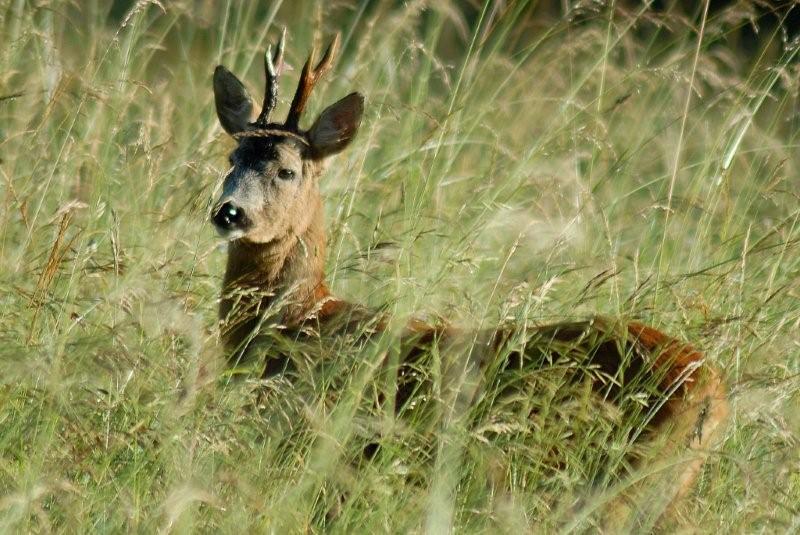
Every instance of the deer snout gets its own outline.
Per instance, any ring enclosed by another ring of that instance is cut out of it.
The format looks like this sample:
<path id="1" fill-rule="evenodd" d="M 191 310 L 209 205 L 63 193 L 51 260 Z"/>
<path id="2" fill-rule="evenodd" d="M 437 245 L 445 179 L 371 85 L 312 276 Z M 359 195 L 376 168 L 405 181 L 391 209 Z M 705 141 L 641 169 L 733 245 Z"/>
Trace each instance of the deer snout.
<path id="1" fill-rule="evenodd" d="M 230 201 L 222 203 L 212 216 L 212 222 L 219 231 L 224 234 L 228 234 L 245 230 L 248 224 L 248 220 L 243 209 Z"/>

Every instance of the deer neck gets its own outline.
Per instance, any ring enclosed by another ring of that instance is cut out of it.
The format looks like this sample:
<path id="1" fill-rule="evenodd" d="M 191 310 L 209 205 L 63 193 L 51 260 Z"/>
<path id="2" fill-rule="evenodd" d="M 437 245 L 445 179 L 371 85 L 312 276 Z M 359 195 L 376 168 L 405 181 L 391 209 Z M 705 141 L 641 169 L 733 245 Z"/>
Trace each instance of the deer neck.
<path id="1" fill-rule="evenodd" d="M 230 242 L 219 317 L 226 321 L 232 309 L 240 310 L 243 314 L 255 316 L 271 309 L 283 323 L 290 325 L 299 322 L 311 315 L 329 294 L 324 282 L 325 247 L 326 243 L 322 205 L 321 200 L 316 200 L 310 225 L 299 233 L 292 229 L 284 235 L 266 243 L 252 243 L 239 240 Z"/>

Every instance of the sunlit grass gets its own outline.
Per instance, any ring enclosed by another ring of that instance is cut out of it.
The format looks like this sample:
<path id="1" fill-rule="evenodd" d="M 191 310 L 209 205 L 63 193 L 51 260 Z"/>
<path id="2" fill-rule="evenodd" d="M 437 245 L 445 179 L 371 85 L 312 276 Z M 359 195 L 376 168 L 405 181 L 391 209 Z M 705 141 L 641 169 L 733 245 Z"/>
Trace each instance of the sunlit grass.
<path id="1" fill-rule="evenodd" d="M 260 55 L 285 23 L 291 37 L 278 114 L 284 113 L 310 43 L 341 30 L 344 49 L 333 74 L 311 101 L 312 113 L 354 89 L 367 95 L 366 119 L 354 146 L 332 161 L 322 184 L 330 226 L 328 276 L 337 295 L 389 311 L 400 322 L 409 315 L 440 316 L 466 328 L 586 317 L 595 312 L 643 320 L 696 343 L 722 371 L 731 389 L 732 420 L 679 517 L 702 532 L 792 531 L 800 528 L 800 379 L 800 321 L 798 48 L 776 32 L 762 38 L 766 49 L 741 58 L 724 39 L 747 21 L 747 12 L 712 13 L 702 28 L 673 12 L 578 7 L 543 28 L 526 2 L 489 3 L 478 11 L 443 2 L 376 3 L 142 2 L 110 13 L 105 2 L 0 3 L 0 170 L 2 198 L 0 246 L 0 526 L 9 531 L 297 530 L 382 531 L 549 531 L 590 529 L 607 500 L 644 473 L 658 490 L 660 464 L 595 487 L 608 449 L 625 447 L 615 415 L 578 410 L 539 427 L 514 419 L 514 406 L 484 404 L 470 409 L 479 425 L 429 414 L 399 418 L 373 402 L 377 391 L 391 391 L 390 381 L 374 364 L 396 342 L 388 335 L 372 347 L 346 337 L 323 347 L 296 348 L 310 364 L 297 381 L 229 378 L 217 347 L 216 309 L 225 252 L 206 220 L 232 144 L 215 122 L 210 78 L 214 65 L 224 63 L 247 81 L 253 96 L 262 95 Z M 530 404 L 561 400 L 545 376 L 532 386 Z M 664 506 L 653 489 L 641 521 L 647 526 Z M 545 458 L 567 432 L 574 436 L 555 466 Z M 360 454 L 377 433 L 382 436 L 380 455 L 367 463 Z M 568 404 L 578 392 L 561 392 Z"/>

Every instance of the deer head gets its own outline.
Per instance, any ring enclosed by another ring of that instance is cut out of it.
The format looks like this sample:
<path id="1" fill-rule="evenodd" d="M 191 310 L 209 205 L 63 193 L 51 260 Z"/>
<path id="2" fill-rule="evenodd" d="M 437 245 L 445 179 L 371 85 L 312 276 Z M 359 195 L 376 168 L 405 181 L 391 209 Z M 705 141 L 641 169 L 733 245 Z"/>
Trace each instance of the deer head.
<path id="1" fill-rule="evenodd" d="M 300 120 L 314 86 L 330 68 L 339 45 L 339 35 L 335 37 L 318 63 L 314 48 L 303 68 L 287 119 L 282 123 L 270 122 L 270 116 L 277 103 L 278 79 L 283 66 L 285 29 L 273 54 L 270 45 L 264 59 L 266 86 L 262 111 L 252 122 L 253 103 L 241 81 L 222 65 L 215 68 L 213 79 L 216 109 L 222 128 L 239 142 L 229 157 L 231 168 L 224 179 L 222 195 L 213 208 L 211 219 L 218 232 L 226 238 L 256 244 L 266 244 L 292 234 L 301 235 L 311 222 L 320 205 L 318 179 L 324 159 L 341 151 L 352 141 L 358 129 L 363 111 L 363 97 L 358 93 L 351 93 L 324 110 L 307 131 L 299 127 Z"/>

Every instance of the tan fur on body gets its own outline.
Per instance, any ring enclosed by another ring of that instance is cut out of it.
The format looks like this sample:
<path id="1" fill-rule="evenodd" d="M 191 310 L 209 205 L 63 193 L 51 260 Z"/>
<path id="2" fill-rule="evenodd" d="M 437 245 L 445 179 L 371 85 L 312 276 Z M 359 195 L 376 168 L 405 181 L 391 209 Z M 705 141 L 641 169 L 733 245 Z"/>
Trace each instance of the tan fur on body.
<path id="1" fill-rule="evenodd" d="M 258 352 L 261 323 L 267 315 L 286 332 L 299 336 L 305 326 L 314 325 L 320 333 L 362 329 L 365 322 L 371 322 L 371 332 L 383 330 L 387 322 L 362 307 L 332 297 L 324 281 L 326 234 L 319 184 L 325 158 L 344 149 L 356 134 L 362 113 L 363 98 L 354 92 L 326 109 L 307 132 L 297 125 L 313 85 L 330 66 L 338 41 L 334 41 L 315 70 L 311 59 L 307 62 L 286 124 L 267 123 L 274 99 L 282 49 L 273 57 L 268 54 L 266 105 L 255 124 L 249 122 L 253 109 L 242 83 L 221 66 L 214 75 L 215 101 L 222 126 L 241 141 L 231 158 L 232 166 L 212 218 L 219 231 L 230 239 L 220 310 L 223 340 L 231 359 L 237 361 Z M 590 378 L 594 394 L 605 401 L 624 403 L 626 386 L 644 377 L 651 379 L 641 392 L 648 399 L 647 432 L 640 432 L 635 440 L 666 434 L 669 454 L 680 457 L 688 452 L 669 493 L 671 500 L 687 495 L 728 414 L 724 387 L 719 373 L 704 362 L 704 356 L 695 348 L 640 323 L 598 318 L 529 328 L 524 333 L 512 325 L 472 334 L 447 327 L 411 320 L 401 338 L 396 409 L 399 413 L 420 386 L 413 369 L 435 345 L 452 356 L 445 374 L 454 377 L 453 386 L 462 400 L 475 399 L 488 382 L 482 378 L 489 369 L 513 370 L 564 363 L 579 364 L 565 381 L 576 383 Z M 265 374 L 281 373 L 291 361 L 291 354 L 267 354 Z"/>

